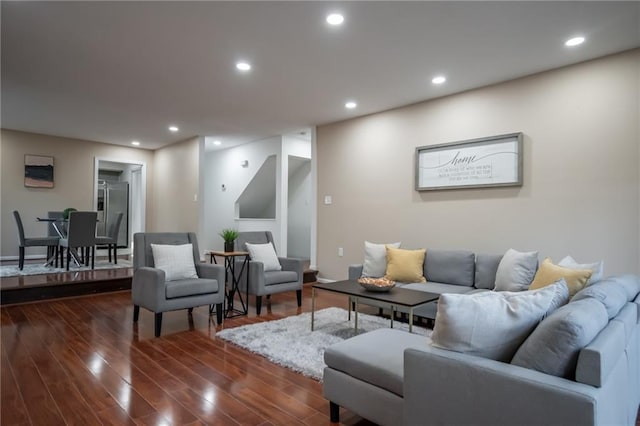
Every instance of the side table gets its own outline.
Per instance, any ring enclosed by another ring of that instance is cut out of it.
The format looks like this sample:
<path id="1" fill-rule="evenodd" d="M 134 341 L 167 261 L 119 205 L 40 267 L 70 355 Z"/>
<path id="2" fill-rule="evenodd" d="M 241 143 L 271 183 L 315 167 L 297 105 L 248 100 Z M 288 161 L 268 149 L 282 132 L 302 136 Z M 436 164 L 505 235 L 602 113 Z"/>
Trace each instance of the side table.
<path id="1" fill-rule="evenodd" d="M 249 253 L 242 251 L 235 251 L 231 252 L 217 251 L 212 251 L 207 252 L 210 256 L 210 263 L 217 263 L 216 257 L 221 257 L 224 259 L 225 273 L 225 279 L 230 285 L 230 289 L 225 285 L 227 305 L 225 311 L 225 318 L 229 318 L 248 314 L 249 286 Z M 239 286 L 239 278 L 246 269 L 246 289 L 244 298 Z M 238 276 L 236 276 L 236 265 L 235 258 L 243 258 L 242 264 Z M 234 308 L 234 300 L 237 292 L 241 309 Z"/>

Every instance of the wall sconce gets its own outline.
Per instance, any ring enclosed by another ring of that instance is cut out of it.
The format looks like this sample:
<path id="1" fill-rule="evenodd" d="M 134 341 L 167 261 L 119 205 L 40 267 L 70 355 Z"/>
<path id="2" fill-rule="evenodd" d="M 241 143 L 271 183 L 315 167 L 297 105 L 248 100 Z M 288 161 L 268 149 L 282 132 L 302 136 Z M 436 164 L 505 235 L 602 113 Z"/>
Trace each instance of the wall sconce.
<path id="1" fill-rule="evenodd" d="M 249 164 L 248 161 L 249 160 L 243 160 L 241 163 L 241 165 L 243 168 L 247 168 Z"/>

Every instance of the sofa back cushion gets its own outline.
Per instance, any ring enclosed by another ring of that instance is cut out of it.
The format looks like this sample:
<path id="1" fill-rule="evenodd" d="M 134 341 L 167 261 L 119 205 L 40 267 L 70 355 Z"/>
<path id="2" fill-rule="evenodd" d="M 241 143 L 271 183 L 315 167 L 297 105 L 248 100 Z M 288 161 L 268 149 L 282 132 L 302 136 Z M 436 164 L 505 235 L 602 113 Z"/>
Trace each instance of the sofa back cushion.
<path id="1" fill-rule="evenodd" d="M 512 360 L 512 364 L 549 374 L 574 380 L 579 352 L 593 340 L 608 323 L 608 316 L 605 308 L 599 301 L 592 298 L 588 298 L 572 302 L 558 309 L 541 322 L 520 347 Z"/>
<path id="2" fill-rule="evenodd" d="M 475 261 L 475 280 L 474 287 L 481 289 L 487 289 L 492 290 L 495 286 L 496 275 L 498 267 L 503 255 L 482 254 L 477 254 Z"/>
<path id="3" fill-rule="evenodd" d="M 501 292 L 485 291 L 468 295 L 460 294 L 442 294 L 439 299 L 434 330 L 432 334 L 432 345 L 441 348 L 505 362 L 509 362 L 522 343 L 544 317 L 568 301 L 568 288 L 563 280 L 555 284 L 538 290 L 519 292 Z"/>
<path id="4" fill-rule="evenodd" d="M 424 265 L 424 275 L 427 281 L 432 282 L 443 283 L 470 287 L 474 285 L 475 263 L 475 256 L 473 252 L 465 250 L 449 250 L 427 249 Z"/>
<path id="5" fill-rule="evenodd" d="M 621 283 L 617 282 L 616 280 L 607 279 L 599 281 L 597 284 L 590 285 L 578 292 L 571 300 L 575 301 L 592 298 L 601 302 L 607 311 L 608 317 L 610 319 L 616 316 L 628 301 L 627 293 Z"/>

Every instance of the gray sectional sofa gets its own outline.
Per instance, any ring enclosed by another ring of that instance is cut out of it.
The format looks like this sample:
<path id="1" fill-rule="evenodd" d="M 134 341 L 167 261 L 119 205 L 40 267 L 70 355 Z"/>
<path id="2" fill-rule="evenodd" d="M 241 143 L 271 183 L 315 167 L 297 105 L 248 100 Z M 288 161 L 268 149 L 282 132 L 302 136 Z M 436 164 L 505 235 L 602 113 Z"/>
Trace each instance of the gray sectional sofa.
<path id="1" fill-rule="evenodd" d="M 569 353 L 540 352 L 534 369 L 433 347 L 430 338 L 393 329 L 382 329 L 362 334 L 332 346 L 325 351 L 324 395 L 330 402 L 332 421 L 337 421 L 340 406 L 381 425 L 423 425 L 427 424 L 468 425 L 634 425 L 640 402 L 640 281 L 637 276 L 627 275 L 607 278 L 578 292 L 569 303 L 542 320 L 522 345 L 538 343 L 538 347 L 549 347 L 535 338 L 565 340 L 553 334 L 557 317 L 565 317 L 579 336 L 583 325 L 578 321 L 573 325 L 570 319 L 592 315 L 591 309 L 595 306 L 602 311 L 603 327 L 592 331 L 597 336 Z M 557 356 L 565 357 L 570 366 L 568 376 L 562 377 L 542 372 L 545 364 L 554 363 Z"/>
<path id="2" fill-rule="evenodd" d="M 423 274 L 427 281 L 426 283 L 396 283 L 400 287 L 440 294 L 447 293 L 456 293 L 460 294 L 493 289 L 495 281 L 496 274 L 502 255 L 478 254 L 465 250 L 450 250 L 428 249 L 423 268 Z M 435 319 L 437 307 L 437 302 L 433 302 L 414 310 L 414 315 L 430 319 Z M 348 274 L 349 280 L 356 280 L 362 275 L 363 265 L 359 264 L 349 265 Z M 376 306 L 375 302 L 360 301 L 359 303 L 369 303 Z M 402 308 L 397 309 L 402 313 Z"/>

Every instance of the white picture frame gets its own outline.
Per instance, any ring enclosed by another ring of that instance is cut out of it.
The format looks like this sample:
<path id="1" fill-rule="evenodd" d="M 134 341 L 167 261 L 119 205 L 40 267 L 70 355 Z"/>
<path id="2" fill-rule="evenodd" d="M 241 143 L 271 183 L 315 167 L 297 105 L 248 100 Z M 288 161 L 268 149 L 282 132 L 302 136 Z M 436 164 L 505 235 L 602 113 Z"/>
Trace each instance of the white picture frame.
<path id="1" fill-rule="evenodd" d="M 455 142 L 418 147 L 415 152 L 415 190 L 420 191 L 515 186 L 522 186 L 522 132 Z"/>

